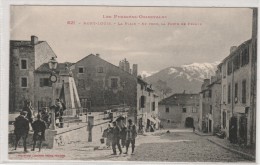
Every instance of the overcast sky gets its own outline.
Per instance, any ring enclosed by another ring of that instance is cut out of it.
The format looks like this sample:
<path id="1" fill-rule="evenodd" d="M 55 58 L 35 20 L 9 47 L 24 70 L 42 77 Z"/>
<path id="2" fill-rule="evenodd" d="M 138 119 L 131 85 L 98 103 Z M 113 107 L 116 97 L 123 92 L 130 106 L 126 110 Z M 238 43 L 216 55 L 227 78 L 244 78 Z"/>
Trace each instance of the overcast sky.
<path id="1" fill-rule="evenodd" d="M 115 7 L 65 6 L 13 6 L 11 9 L 11 34 L 10 38 L 13 40 L 30 40 L 31 35 L 39 36 L 39 40 L 47 41 L 57 55 L 59 62 L 75 62 L 92 53 L 94 54 L 99 53 L 102 58 L 116 65 L 124 58 L 127 58 L 131 65 L 136 62 L 139 67 L 139 74 L 143 71 L 150 73 L 163 69 L 170 66 L 178 66 L 195 62 L 211 62 L 220 61 L 228 55 L 230 47 L 234 45 L 238 45 L 251 38 L 252 20 L 252 9 L 244 8 L 191 8 L 157 7 Z M 159 19 L 137 18 L 103 18 L 103 16 L 110 16 L 118 15 L 123 16 L 164 16 L 168 18 Z M 166 23 L 166 25 L 124 25 L 119 26 L 117 22 L 125 24 L 125 22 L 132 23 Z M 113 25 L 84 25 L 84 22 L 109 22 Z M 186 23 L 186 25 L 167 26 L 168 22 L 173 23 Z M 76 25 L 68 25 L 66 21 L 75 21 Z M 187 23 L 195 23 L 199 25 L 187 26 Z"/>

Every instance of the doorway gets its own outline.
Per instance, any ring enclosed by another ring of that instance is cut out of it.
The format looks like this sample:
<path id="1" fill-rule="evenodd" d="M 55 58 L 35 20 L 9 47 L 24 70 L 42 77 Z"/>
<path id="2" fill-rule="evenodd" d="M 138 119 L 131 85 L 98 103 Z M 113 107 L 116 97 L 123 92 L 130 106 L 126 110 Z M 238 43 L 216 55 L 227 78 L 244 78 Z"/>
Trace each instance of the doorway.
<path id="1" fill-rule="evenodd" d="M 194 122 L 193 118 L 189 117 L 187 117 L 185 121 L 185 127 L 188 128 L 193 128 L 194 124 Z"/>
<path id="2" fill-rule="evenodd" d="M 212 132 L 212 120 L 209 120 L 209 132 Z"/>

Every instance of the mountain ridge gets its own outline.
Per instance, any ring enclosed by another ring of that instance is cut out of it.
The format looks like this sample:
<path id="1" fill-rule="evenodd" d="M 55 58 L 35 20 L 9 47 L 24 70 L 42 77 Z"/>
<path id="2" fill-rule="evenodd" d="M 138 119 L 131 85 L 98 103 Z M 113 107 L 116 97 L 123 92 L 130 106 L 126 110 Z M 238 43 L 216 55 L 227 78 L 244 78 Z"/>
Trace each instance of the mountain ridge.
<path id="1" fill-rule="evenodd" d="M 201 86 L 204 80 L 204 79 L 209 78 L 214 75 L 217 68 L 217 65 L 221 62 L 215 61 L 217 62 L 209 63 L 195 63 L 182 65 L 177 67 L 173 66 L 165 68 L 160 71 L 155 73 L 150 76 L 146 77 L 146 81 L 152 84 L 157 91 L 162 91 L 165 86 L 172 89 L 173 90 L 169 93 L 179 93 L 184 91 L 184 90 L 191 93 L 196 93 L 200 92 Z"/>

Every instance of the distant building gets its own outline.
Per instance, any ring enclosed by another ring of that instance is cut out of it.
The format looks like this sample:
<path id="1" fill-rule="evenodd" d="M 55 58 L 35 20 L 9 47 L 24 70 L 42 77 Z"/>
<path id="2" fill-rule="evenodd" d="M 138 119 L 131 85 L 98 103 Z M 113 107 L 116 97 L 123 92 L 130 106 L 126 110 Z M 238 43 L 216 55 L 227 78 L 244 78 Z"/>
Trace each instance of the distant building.
<path id="1" fill-rule="evenodd" d="M 31 36 L 31 41 L 15 40 L 11 40 L 10 43 L 10 85 L 9 104 L 9 108 L 10 112 L 13 112 L 21 110 L 24 104 L 24 100 L 28 99 L 32 101 L 32 106 L 37 110 L 37 100 L 35 100 L 35 75 L 34 73 L 36 69 L 40 67 L 43 63 L 47 63 L 52 57 L 56 57 L 56 55 L 53 51 L 49 44 L 45 41 L 39 41 L 37 36 Z"/>
<path id="2" fill-rule="evenodd" d="M 130 64 L 126 59 L 125 57 L 125 59 L 119 62 L 119 68 L 129 73 L 131 73 L 130 68 Z"/>
<path id="3" fill-rule="evenodd" d="M 212 134 L 220 131 L 221 125 L 221 120 L 220 122 L 221 116 L 221 112 L 220 108 L 221 102 L 221 72 L 222 71 L 218 70 L 216 72 L 216 76 L 212 76 L 211 79 L 205 79 L 203 84 L 202 85 L 200 95 L 200 121 L 199 130 L 205 132 L 212 133 Z"/>
<path id="4" fill-rule="evenodd" d="M 188 94 L 182 93 L 180 94 L 174 94 L 167 98 L 166 98 L 159 102 L 159 118 L 164 128 L 182 128 L 186 127 L 190 128 L 194 127 L 198 128 L 199 112 L 199 94 Z"/>
<path id="5" fill-rule="evenodd" d="M 155 125 L 155 129 L 158 129 L 159 127 L 160 121 L 158 118 L 158 100 L 159 98 L 152 88 L 152 85 L 147 83 L 143 79 L 139 78 L 137 80 L 137 117 L 139 129 L 143 128 L 142 129 L 149 132 L 151 130 L 151 126 L 154 127 Z"/>
<path id="6" fill-rule="evenodd" d="M 137 64 L 133 64 L 132 73 L 133 75 L 137 77 L 138 75 L 138 65 Z"/>

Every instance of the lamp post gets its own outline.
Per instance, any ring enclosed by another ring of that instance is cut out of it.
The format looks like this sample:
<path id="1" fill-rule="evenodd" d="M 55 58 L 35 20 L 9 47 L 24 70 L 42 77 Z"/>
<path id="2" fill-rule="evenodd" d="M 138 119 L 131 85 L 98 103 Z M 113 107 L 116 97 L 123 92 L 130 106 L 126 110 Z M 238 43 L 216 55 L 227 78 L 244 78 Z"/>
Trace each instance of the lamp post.
<path id="1" fill-rule="evenodd" d="M 55 102 L 55 89 L 54 85 L 57 80 L 57 77 L 55 71 L 57 67 L 57 62 L 55 58 L 53 57 L 49 60 L 48 65 L 49 63 L 49 69 L 51 70 L 51 74 L 49 78 L 52 83 L 52 103 L 54 106 Z M 53 130 L 55 130 L 55 123 L 56 125 L 55 121 L 56 123 L 55 118 L 55 109 L 53 105 L 51 108 L 51 115 L 52 113 L 51 122 L 50 129 Z"/>

